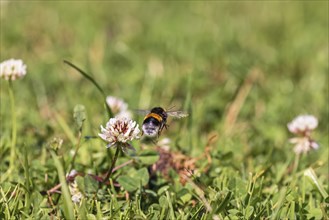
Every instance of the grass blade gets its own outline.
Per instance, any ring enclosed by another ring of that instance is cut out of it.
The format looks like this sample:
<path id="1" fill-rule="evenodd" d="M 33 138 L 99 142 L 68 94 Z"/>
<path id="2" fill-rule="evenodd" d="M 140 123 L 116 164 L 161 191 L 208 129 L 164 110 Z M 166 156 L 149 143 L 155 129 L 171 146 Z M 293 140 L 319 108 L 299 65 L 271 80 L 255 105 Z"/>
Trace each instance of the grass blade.
<path id="1" fill-rule="evenodd" d="M 323 197 L 324 199 L 328 198 L 328 194 L 321 184 L 320 184 L 316 175 L 313 169 L 311 168 L 307 169 L 304 173 L 304 176 L 308 177 L 308 178 L 317 189 Z"/>
<path id="2" fill-rule="evenodd" d="M 54 152 L 50 152 L 54 161 L 58 174 L 61 185 L 61 191 L 64 198 L 63 197 L 64 205 L 64 214 L 66 219 L 75 219 L 74 214 L 74 209 L 69 190 L 67 185 L 65 176 L 63 168 L 58 158 L 55 154 Z"/>
<path id="3" fill-rule="evenodd" d="M 87 79 L 93 84 L 102 95 L 103 98 L 105 103 L 105 107 L 107 111 L 109 117 L 110 119 L 113 115 L 112 111 L 111 110 L 107 104 L 106 101 L 106 96 L 103 89 L 101 87 L 93 78 L 81 69 L 75 65 L 70 62 L 66 60 L 63 61 L 63 62 L 76 70 Z"/>
<path id="4" fill-rule="evenodd" d="M 279 212 L 282 207 L 285 200 L 286 195 L 287 191 L 287 187 L 283 187 L 280 191 L 279 197 L 277 202 L 273 207 L 274 210 L 272 215 L 271 218 L 273 220 L 279 219 Z"/>
<path id="5" fill-rule="evenodd" d="M 90 76 L 78 67 L 70 62 L 66 60 L 62 61 L 76 70 L 81 74 L 95 85 L 98 90 L 102 95 L 103 96 L 105 96 L 105 94 L 103 90 L 97 82 Z"/>

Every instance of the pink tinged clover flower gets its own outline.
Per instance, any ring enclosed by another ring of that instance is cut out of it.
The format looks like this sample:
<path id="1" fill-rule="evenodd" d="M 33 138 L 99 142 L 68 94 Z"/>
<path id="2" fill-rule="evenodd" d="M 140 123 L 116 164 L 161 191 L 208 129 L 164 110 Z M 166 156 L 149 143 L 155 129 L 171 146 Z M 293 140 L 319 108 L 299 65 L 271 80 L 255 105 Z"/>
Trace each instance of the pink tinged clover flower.
<path id="1" fill-rule="evenodd" d="M 294 150 L 295 153 L 298 154 L 306 153 L 314 149 L 315 150 L 319 148 L 319 145 L 313 140 L 308 137 L 296 137 L 298 138 L 293 138 L 289 139 L 289 142 L 295 145 Z"/>
<path id="2" fill-rule="evenodd" d="M 0 78 L 2 78 L 6 80 L 15 80 L 21 78 L 23 78 L 26 74 L 26 66 L 23 62 L 22 60 L 18 59 L 19 60 L 11 59 L 9 60 L 7 60 L 1 63 L 0 64 Z"/>
<path id="3" fill-rule="evenodd" d="M 290 132 L 291 132 L 295 134 L 299 134 L 305 136 L 309 136 L 311 132 L 312 131 L 317 127 L 318 123 L 318 122 L 317 118 L 312 115 L 301 115 L 297 117 L 287 125 Z"/>
<path id="4" fill-rule="evenodd" d="M 299 135 L 299 137 L 297 137 L 289 139 L 289 142 L 295 145 L 294 150 L 295 153 L 298 154 L 306 153 L 312 150 L 318 149 L 319 145 L 310 137 L 312 131 L 317 127 L 318 123 L 318 122 L 317 118 L 312 115 L 301 115 L 297 117 L 287 125 L 288 128 L 291 133 Z"/>
<path id="5" fill-rule="evenodd" d="M 112 96 L 107 96 L 106 101 L 107 104 L 110 108 L 115 116 L 115 117 L 126 118 L 130 118 L 132 117 L 131 113 L 128 109 L 128 104 L 123 101 L 122 99 Z"/>
<path id="6" fill-rule="evenodd" d="M 116 145 L 122 147 L 123 152 L 124 150 L 125 152 L 127 148 L 134 150 L 134 148 L 128 143 L 135 139 L 139 139 L 140 130 L 138 124 L 134 121 L 130 119 L 126 118 L 111 118 L 107 123 L 105 129 L 102 125 L 101 128 L 101 133 L 97 134 L 105 141 L 108 142 L 107 148 L 108 146 L 108 148 Z"/>

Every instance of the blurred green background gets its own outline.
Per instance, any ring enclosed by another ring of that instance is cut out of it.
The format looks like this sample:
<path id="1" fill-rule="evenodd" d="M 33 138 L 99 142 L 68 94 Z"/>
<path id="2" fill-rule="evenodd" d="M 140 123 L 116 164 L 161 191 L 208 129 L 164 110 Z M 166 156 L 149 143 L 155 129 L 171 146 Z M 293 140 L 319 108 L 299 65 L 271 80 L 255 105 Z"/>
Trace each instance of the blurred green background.
<path id="1" fill-rule="evenodd" d="M 73 109 L 76 104 L 82 104 L 86 106 L 88 116 L 85 133 L 96 136 L 99 126 L 107 121 L 101 98 L 93 85 L 71 68 L 64 64 L 62 60 L 69 60 L 93 76 L 101 85 L 108 95 L 116 96 L 124 99 L 131 109 L 146 109 L 156 106 L 188 110 L 191 114 L 188 119 L 173 122 L 165 135 L 180 142 L 183 149 L 194 149 L 190 154 L 197 154 L 202 151 L 210 136 L 215 133 L 218 138 L 217 146 L 219 151 L 232 150 L 246 153 L 252 151 L 255 156 L 264 154 L 270 148 L 279 149 L 278 160 L 284 160 L 281 150 L 292 154 L 292 146 L 286 143 L 290 136 L 285 125 L 299 114 L 311 113 L 319 118 L 319 126 L 315 133 L 315 139 L 319 141 L 321 147 L 315 157 L 325 158 L 328 152 L 328 1 L 266 2 L 211 2 L 177 2 L 163 1 L 147 2 L 133 1 L 121 2 L 85 1 L 33 2 L 1 1 L 1 61 L 11 58 L 22 59 L 27 65 L 27 74 L 24 79 L 14 82 L 19 132 L 18 144 L 25 144 L 36 152 L 53 136 L 67 137 L 53 114 L 58 114 L 73 128 Z M 230 104 L 234 101 L 252 71 L 257 71 L 257 79 L 250 83 L 250 90 L 246 95 L 230 133 L 226 134 L 226 122 Z M 10 116 L 7 83 L 1 80 L 1 128 L 2 144 L 10 140 Z"/>

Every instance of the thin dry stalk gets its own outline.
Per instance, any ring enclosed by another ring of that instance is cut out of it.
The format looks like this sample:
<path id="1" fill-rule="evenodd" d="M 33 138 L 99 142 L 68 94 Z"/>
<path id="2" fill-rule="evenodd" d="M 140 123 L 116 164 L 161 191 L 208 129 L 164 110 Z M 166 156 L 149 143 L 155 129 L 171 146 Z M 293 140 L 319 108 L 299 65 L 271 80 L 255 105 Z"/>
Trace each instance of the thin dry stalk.
<path id="1" fill-rule="evenodd" d="M 245 79 L 243 83 L 240 87 L 232 103 L 230 104 L 226 113 L 224 124 L 224 128 L 225 134 L 230 134 L 236 122 L 237 118 L 244 103 L 254 84 L 258 79 L 261 73 L 262 72 L 258 69 L 252 69 L 249 73 L 246 79 Z"/>

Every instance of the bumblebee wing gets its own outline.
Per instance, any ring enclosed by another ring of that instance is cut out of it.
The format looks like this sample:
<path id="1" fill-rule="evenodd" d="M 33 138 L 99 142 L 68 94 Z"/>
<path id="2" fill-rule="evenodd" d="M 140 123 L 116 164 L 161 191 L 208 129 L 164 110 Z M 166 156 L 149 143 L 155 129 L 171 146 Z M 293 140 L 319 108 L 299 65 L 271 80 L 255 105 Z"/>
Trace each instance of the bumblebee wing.
<path id="1" fill-rule="evenodd" d="M 133 111 L 133 112 L 139 115 L 145 115 L 151 112 L 149 111 L 151 110 L 146 110 L 136 109 L 134 110 Z"/>
<path id="2" fill-rule="evenodd" d="M 187 112 L 181 111 L 166 111 L 167 114 L 172 117 L 179 118 L 187 117 L 189 114 Z"/>

